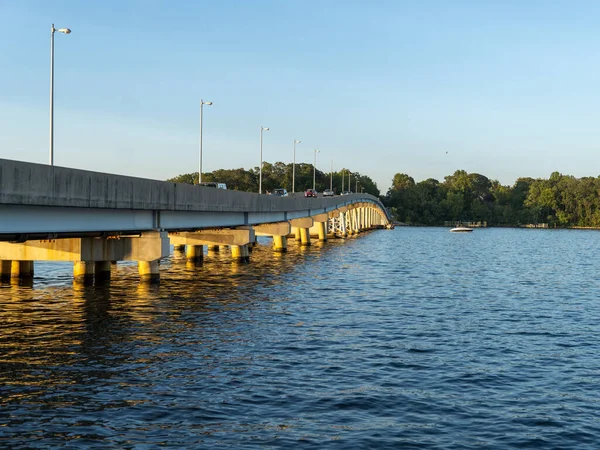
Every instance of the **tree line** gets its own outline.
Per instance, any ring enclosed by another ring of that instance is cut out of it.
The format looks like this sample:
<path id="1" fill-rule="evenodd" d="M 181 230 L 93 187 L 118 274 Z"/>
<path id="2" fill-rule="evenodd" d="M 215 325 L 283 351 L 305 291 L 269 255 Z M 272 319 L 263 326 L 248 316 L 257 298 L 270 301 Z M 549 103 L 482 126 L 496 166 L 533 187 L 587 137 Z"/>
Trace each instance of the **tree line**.
<path id="1" fill-rule="evenodd" d="M 423 225 L 439 225 L 447 221 L 485 221 L 492 226 L 515 226 L 529 224 L 547 223 L 551 227 L 600 227 L 600 177 L 587 177 L 579 178 L 554 172 L 548 179 L 527 177 L 517 179 L 513 186 L 505 186 L 480 174 L 457 170 L 451 175 L 445 177 L 443 183 L 431 178 L 417 183 L 408 174 L 398 173 L 393 177 L 392 186 L 383 200 L 401 222 Z"/>
<path id="2" fill-rule="evenodd" d="M 339 194 L 342 190 L 363 192 L 378 196 L 380 192 L 376 184 L 370 177 L 348 169 L 343 169 L 337 172 L 322 172 L 318 168 L 315 172 L 315 187 L 318 192 L 329 189 L 331 184 L 334 191 Z M 202 182 L 208 182 L 213 181 L 227 184 L 228 189 L 250 192 L 258 192 L 259 184 L 259 166 L 247 170 L 242 168 L 234 169 L 220 169 L 212 172 L 202 173 Z M 276 163 L 263 162 L 262 179 L 262 186 L 263 192 L 271 191 L 278 188 L 283 188 L 292 193 L 293 167 L 291 163 L 276 162 Z M 307 189 L 313 188 L 313 165 L 305 163 L 295 163 L 295 192 L 303 192 Z M 198 184 L 198 172 L 175 176 L 167 181 Z"/>
<path id="3" fill-rule="evenodd" d="M 416 183 L 412 177 L 401 172 L 393 176 L 391 189 L 382 197 L 376 184 L 369 176 L 347 169 L 330 173 L 316 169 L 315 174 L 316 188 L 318 192 L 328 189 L 331 183 L 335 192 L 339 194 L 343 190 L 368 193 L 380 198 L 399 222 L 417 225 L 442 225 L 446 222 L 468 222 L 486 221 L 489 226 L 513 226 L 545 223 L 552 227 L 600 227 L 600 177 L 576 177 L 553 172 L 548 179 L 526 177 L 518 178 L 512 186 L 505 186 L 480 174 L 458 170 L 444 178 L 442 182 L 432 178 Z M 258 193 L 259 177 L 259 167 L 248 169 L 221 169 L 202 174 L 202 180 L 226 183 L 229 189 Z M 262 179 L 263 192 L 284 188 L 292 193 L 292 164 L 263 162 Z M 295 167 L 295 192 L 301 192 L 313 187 L 313 164 L 297 163 Z M 166 181 L 198 184 L 198 172 L 178 175 Z"/>

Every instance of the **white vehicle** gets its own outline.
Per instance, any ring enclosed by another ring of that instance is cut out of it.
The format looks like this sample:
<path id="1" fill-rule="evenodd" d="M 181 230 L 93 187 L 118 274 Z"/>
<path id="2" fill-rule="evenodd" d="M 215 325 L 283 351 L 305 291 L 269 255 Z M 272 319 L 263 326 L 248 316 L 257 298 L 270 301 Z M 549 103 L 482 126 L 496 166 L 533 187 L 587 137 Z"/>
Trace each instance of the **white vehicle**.
<path id="1" fill-rule="evenodd" d="M 287 190 L 282 188 L 277 188 L 279 189 L 274 189 L 271 193 L 271 195 L 279 196 L 284 197 L 288 196 L 288 194 Z"/>
<path id="2" fill-rule="evenodd" d="M 198 185 L 205 187 L 211 187 L 221 189 L 227 189 L 227 187 L 225 183 L 211 182 L 203 182 Z"/>

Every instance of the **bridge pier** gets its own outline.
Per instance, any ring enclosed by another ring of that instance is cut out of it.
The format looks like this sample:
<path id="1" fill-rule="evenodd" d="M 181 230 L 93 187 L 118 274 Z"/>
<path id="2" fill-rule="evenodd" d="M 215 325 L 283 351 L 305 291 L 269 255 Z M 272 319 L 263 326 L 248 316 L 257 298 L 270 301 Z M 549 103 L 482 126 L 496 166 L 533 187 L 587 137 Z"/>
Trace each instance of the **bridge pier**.
<path id="1" fill-rule="evenodd" d="M 248 244 L 244 245 L 231 245 L 232 260 L 236 262 L 249 262 L 250 259 L 249 256 Z"/>
<path id="2" fill-rule="evenodd" d="M 253 226 L 254 232 L 256 236 L 269 236 L 273 238 L 273 250 L 277 253 L 282 253 L 287 252 L 287 237 L 290 233 L 291 227 L 289 222 L 285 221 L 285 222 L 272 223 L 268 224 L 262 224 Z"/>
<path id="3" fill-rule="evenodd" d="M 34 261 L 12 260 L 0 260 L 0 280 L 5 281 L 16 278 L 21 279 L 25 279 L 32 278 L 34 274 Z"/>
<path id="4" fill-rule="evenodd" d="M 88 283 L 93 281 L 94 275 L 94 261 L 75 261 L 73 267 L 73 276 L 76 281 L 81 282 Z"/>
<path id="5" fill-rule="evenodd" d="M 198 262 L 202 261 L 203 260 L 204 250 L 204 246 L 202 245 L 189 245 L 189 244 L 185 246 L 186 250 L 186 259 L 191 261 Z"/>
<path id="6" fill-rule="evenodd" d="M 138 261 L 138 271 L 141 281 L 148 282 L 155 282 L 159 281 L 160 277 L 159 268 L 159 263 L 158 259 L 153 261 Z"/>
<path id="7" fill-rule="evenodd" d="M 34 261 L 38 260 L 53 261 L 70 261 L 74 262 L 73 273 L 75 279 L 94 279 L 94 273 L 98 280 L 110 278 L 111 261 L 125 260 L 134 261 L 156 261 L 160 258 L 169 255 L 169 241 L 165 232 L 149 231 L 135 237 L 105 238 L 70 238 L 49 240 L 29 241 L 22 243 L 0 242 L 0 260 L 4 261 L 11 260 L 11 277 L 27 278 L 33 276 Z M 6 275 L 8 264 L 4 262 L 1 266 L 2 276 Z"/>
<path id="8" fill-rule="evenodd" d="M 186 244 L 186 256 L 190 259 L 200 260 L 202 254 L 199 248 L 203 250 L 204 245 L 211 246 L 213 250 L 223 245 L 229 245 L 232 250 L 232 257 L 236 259 L 240 258 L 246 261 L 249 261 L 249 252 L 248 245 L 255 241 L 255 235 L 253 229 L 248 226 L 242 226 L 237 228 L 223 229 L 214 229 L 200 230 L 192 232 L 176 232 L 168 234 L 170 241 L 175 245 Z M 234 250 L 234 247 L 245 247 L 241 250 Z"/>
<path id="9" fill-rule="evenodd" d="M 274 251 L 279 253 L 283 253 L 287 252 L 287 238 L 286 236 L 282 236 L 274 235 L 273 238 L 273 247 Z"/>
<path id="10" fill-rule="evenodd" d="M 111 276 L 111 261 L 96 261 L 94 264 L 94 276 L 97 281 L 105 281 L 110 280 Z"/>

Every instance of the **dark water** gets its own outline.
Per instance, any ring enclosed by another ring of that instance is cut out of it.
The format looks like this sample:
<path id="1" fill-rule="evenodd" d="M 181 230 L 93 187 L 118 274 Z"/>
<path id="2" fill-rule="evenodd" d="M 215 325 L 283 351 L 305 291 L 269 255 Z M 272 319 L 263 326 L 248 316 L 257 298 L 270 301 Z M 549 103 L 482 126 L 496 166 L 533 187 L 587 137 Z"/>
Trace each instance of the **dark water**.
<path id="1" fill-rule="evenodd" d="M 201 267 L 189 266 L 179 254 L 161 263 L 161 285 L 137 285 L 135 265 L 119 265 L 109 286 L 73 287 L 70 264 L 38 263 L 33 287 L 3 284 L 0 288 L 0 448 L 318 448 L 322 449 L 415 448 L 600 448 L 600 232 L 585 231 L 482 229 L 469 234 L 453 234 L 442 228 L 399 228 L 303 249 L 292 246 L 288 255 L 274 254 L 266 243 L 253 252 L 250 265 L 232 264 L 226 254 L 208 256 Z"/>

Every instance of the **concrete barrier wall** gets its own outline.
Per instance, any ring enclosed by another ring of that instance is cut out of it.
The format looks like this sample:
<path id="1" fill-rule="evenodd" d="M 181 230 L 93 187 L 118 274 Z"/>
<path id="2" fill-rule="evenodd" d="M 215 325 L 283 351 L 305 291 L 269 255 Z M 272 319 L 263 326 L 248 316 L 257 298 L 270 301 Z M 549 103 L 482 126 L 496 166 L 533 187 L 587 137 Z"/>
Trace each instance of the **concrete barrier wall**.
<path id="1" fill-rule="evenodd" d="M 9 160 L 0 159 L 0 204 L 17 205 L 149 210 L 237 212 L 280 212 L 330 210 L 336 207 L 364 201 L 377 204 L 385 212 L 384 208 L 376 197 L 368 194 L 359 194 L 313 199 L 281 197 L 205 187 L 89 171 Z"/>

